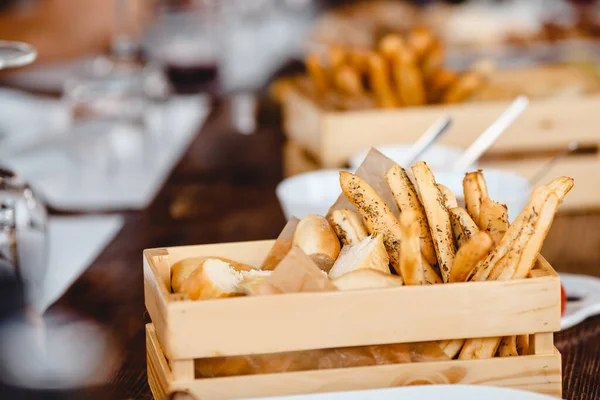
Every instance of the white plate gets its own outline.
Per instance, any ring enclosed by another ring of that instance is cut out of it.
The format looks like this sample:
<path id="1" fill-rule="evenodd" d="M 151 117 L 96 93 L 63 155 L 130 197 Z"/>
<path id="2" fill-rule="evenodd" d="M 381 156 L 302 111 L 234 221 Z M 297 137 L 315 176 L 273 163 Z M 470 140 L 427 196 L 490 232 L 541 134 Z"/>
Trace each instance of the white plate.
<path id="1" fill-rule="evenodd" d="M 396 388 L 332 393 L 301 395 L 295 396 L 273 397 L 268 399 L 273 400 L 386 400 L 414 400 L 418 399 L 437 400 L 504 400 L 508 399 L 515 400 L 556 400 L 556 398 L 544 395 L 510 389 L 479 386 L 455 385 L 431 385 L 427 386 L 416 386 Z"/>
<path id="2" fill-rule="evenodd" d="M 561 329 L 565 330 L 574 326 L 582 322 L 589 317 L 600 314 L 600 278 L 583 275 L 560 273 L 560 278 L 568 298 L 578 298 L 578 301 L 567 301 L 565 313 L 562 317 L 561 322 Z"/>

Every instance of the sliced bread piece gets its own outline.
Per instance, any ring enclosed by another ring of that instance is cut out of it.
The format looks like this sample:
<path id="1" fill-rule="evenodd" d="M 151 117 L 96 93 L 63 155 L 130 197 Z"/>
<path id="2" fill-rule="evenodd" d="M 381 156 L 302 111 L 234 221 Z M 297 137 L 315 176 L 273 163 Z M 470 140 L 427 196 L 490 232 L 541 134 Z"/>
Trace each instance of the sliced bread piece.
<path id="1" fill-rule="evenodd" d="M 180 291 L 188 295 L 191 300 L 201 300 L 236 296 L 242 294 L 239 288 L 239 284 L 243 279 L 243 275 L 227 262 L 216 258 L 207 258 L 182 282 Z"/>
<path id="2" fill-rule="evenodd" d="M 309 214 L 300 220 L 294 234 L 292 245 L 297 246 L 307 255 L 311 258 L 320 269 L 327 272 L 331 269 L 340 252 L 340 243 L 336 234 L 325 217 L 315 214 Z"/>
<path id="3" fill-rule="evenodd" d="M 403 285 L 402 279 L 398 276 L 372 269 L 358 269 L 341 276 L 339 278 L 332 280 L 333 285 L 339 290 L 343 291 L 354 290 L 396 287 Z"/>
<path id="4" fill-rule="evenodd" d="M 386 251 L 382 234 L 375 237 L 369 236 L 353 246 L 344 246 L 333 266 L 329 272 L 329 279 L 335 279 L 343 275 L 358 269 L 363 269 L 367 268 L 377 270 L 386 273 L 390 273 L 389 268 L 389 257 Z"/>

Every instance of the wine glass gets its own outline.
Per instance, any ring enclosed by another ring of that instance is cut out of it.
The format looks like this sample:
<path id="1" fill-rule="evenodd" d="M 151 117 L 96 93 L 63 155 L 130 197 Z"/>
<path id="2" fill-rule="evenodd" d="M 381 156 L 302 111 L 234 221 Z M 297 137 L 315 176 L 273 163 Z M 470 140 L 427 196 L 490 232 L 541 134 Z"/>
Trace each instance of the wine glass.
<path id="1" fill-rule="evenodd" d="M 32 46 L 22 42 L 6 41 L 0 41 L 0 70 L 7 68 L 24 66 L 32 63 L 37 58 L 37 50 Z"/>

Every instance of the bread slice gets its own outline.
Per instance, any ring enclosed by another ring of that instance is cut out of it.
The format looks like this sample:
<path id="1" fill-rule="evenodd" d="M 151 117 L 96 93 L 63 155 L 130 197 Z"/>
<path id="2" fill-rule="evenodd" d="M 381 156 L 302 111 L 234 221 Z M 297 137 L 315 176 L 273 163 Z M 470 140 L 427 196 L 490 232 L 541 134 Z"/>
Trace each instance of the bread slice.
<path id="1" fill-rule="evenodd" d="M 242 294 L 239 288 L 240 283 L 244 280 L 242 273 L 238 271 L 228 263 L 218 258 L 207 258 L 182 282 L 180 291 L 188 295 L 191 300 L 203 300 L 236 296 Z"/>
<path id="2" fill-rule="evenodd" d="M 251 295 L 256 292 L 256 288 L 264 282 L 272 273 L 272 271 L 253 270 L 251 271 L 241 271 L 242 277 L 243 275 L 243 280 L 239 283 L 238 287 L 239 291 L 247 295 Z"/>
<path id="3" fill-rule="evenodd" d="M 402 279 L 398 276 L 372 269 L 358 269 L 332 280 L 333 285 L 340 291 L 383 288 L 396 287 L 403 285 Z"/>
<path id="4" fill-rule="evenodd" d="M 369 236 L 353 246 L 348 245 L 344 246 L 333 266 L 329 272 L 329 279 L 335 279 L 354 270 L 369 268 L 380 271 L 384 273 L 390 273 L 389 268 L 389 257 L 386 251 L 382 234 L 375 237 Z"/>
<path id="5" fill-rule="evenodd" d="M 293 246 L 297 246 L 314 261 L 321 270 L 328 272 L 332 267 L 340 252 L 340 243 L 336 234 L 325 217 L 315 214 L 309 214 L 300 220 L 293 237 Z"/>
<path id="6" fill-rule="evenodd" d="M 360 216 L 356 213 L 347 209 L 337 209 L 332 212 L 328 218 L 335 232 L 343 245 L 354 245 L 361 241 L 369 235 L 367 229 L 364 225 Z"/>
<path id="7" fill-rule="evenodd" d="M 182 291 L 181 288 L 183 283 L 196 268 L 198 268 L 205 260 L 212 259 L 223 261 L 228 264 L 237 271 L 253 271 L 257 269 L 249 265 L 220 257 L 209 257 L 205 256 L 203 257 L 192 257 L 183 259 L 174 264 L 171 268 L 171 288 L 174 293 L 178 293 Z"/>
<path id="8" fill-rule="evenodd" d="M 171 268 L 171 288 L 174 293 L 179 293 L 181 289 L 183 283 L 195 269 L 205 261 L 207 257 L 193 257 L 181 260 L 174 264 Z"/>

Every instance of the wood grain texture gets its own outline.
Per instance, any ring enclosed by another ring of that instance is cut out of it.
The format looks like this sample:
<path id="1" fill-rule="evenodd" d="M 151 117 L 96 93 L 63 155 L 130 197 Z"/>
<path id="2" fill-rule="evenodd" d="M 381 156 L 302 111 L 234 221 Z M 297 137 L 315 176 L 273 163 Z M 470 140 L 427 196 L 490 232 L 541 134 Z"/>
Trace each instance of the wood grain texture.
<path id="1" fill-rule="evenodd" d="M 150 378 L 150 385 L 157 400 L 167 400 L 164 396 L 172 391 L 187 391 L 200 399 L 206 398 L 218 400 L 328 392 L 344 390 L 359 390 L 402 386 L 432 384 L 473 384 L 506 387 L 542 393 L 560 397 L 561 393 L 561 365 L 560 354 L 554 349 L 550 354 L 480 360 L 430 362 L 324 370 L 193 380 L 187 379 L 176 379 L 169 368 L 161 349 L 152 324 L 147 324 L 146 329 Z"/>
<path id="2" fill-rule="evenodd" d="M 558 277 L 550 275 L 536 278 L 505 281 L 475 282 L 428 286 L 406 286 L 381 290 L 367 290 L 343 292 L 300 293 L 273 296 L 238 297 L 216 301 L 192 301 L 181 299 L 166 291 L 167 285 L 160 281 L 174 263 L 185 257 L 226 256 L 237 261 L 261 263 L 275 241 L 259 241 L 160 249 L 159 259 L 168 259 L 169 263 L 153 263 L 154 251 L 146 251 L 145 269 L 155 276 L 145 276 L 147 307 L 152 321 L 156 321 L 158 335 L 169 359 L 182 359 L 267 353 L 388 343 L 403 343 L 476 337 L 508 336 L 513 334 L 557 331 L 560 327 L 560 290 Z M 395 307 L 394 318 L 390 319 L 387 304 L 415 304 L 419 307 Z M 541 258 L 538 268 L 552 271 L 551 267 Z M 244 326 L 244 340 L 239 340 L 239 326 Z M 198 332 L 202 332 L 202 340 L 198 340 Z M 305 329 L 314 326 L 320 329 Z M 170 256 L 163 256 L 165 250 Z M 155 307 L 156 303 L 165 306 Z"/>
<path id="3" fill-rule="evenodd" d="M 239 135 L 231 126 L 229 104 L 218 105 L 184 157 L 150 207 L 142 212 L 126 213 L 126 226 L 53 308 L 70 310 L 104 325 L 121 344 L 120 354 L 124 357 L 124 364 L 106 387 L 90 389 L 85 393 L 100 392 L 106 394 L 95 398 L 152 400 L 148 384 L 144 326 L 149 320 L 144 304 L 143 272 L 140 257 L 143 249 L 193 244 L 257 240 L 276 238 L 286 223 L 273 189 L 281 179 L 281 156 L 282 138 L 278 109 L 262 106 L 258 131 L 252 135 Z M 558 271 L 600 275 L 600 213 L 591 211 L 557 215 L 542 252 Z M 595 400 L 600 398 L 600 317 L 594 317 L 569 330 L 555 334 L 555 343 L 563 358 L 563 397 L 568 399 Z"/>

